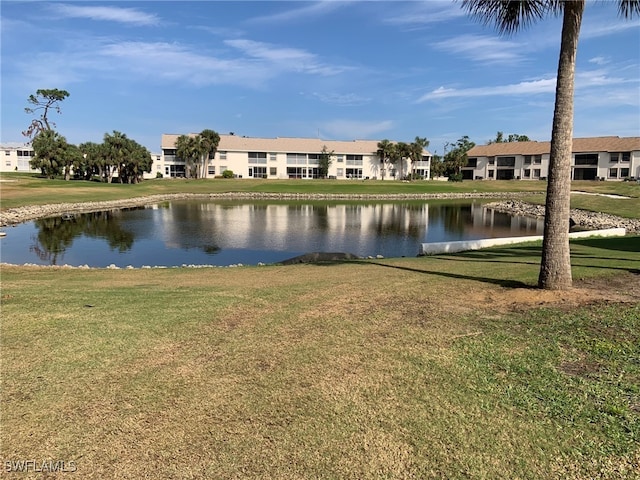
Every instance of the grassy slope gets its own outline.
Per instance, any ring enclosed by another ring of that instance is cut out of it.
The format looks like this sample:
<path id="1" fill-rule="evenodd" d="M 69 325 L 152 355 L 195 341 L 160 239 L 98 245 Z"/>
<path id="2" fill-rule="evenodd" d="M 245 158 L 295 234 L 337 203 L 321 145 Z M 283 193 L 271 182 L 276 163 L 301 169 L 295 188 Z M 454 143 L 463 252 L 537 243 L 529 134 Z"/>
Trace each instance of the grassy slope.
<path id="1" fill-rule="evenodd" d="M 636 280 L 640 267 L 640 237 L 572 242 L 574 279 L 607 279 L 581 295 L 588 299 L 605 287 L 610 301 L 596 300 L 575 306 L 568 297 L 530 289 L 538 276 L 539 244 L 446 256 L 334 265 L 191 270 L 78 270 L 2 267 L 0 459 L 75 460 L 78 478 L 575 478 L 640 478 L 640 319 Z M 250 191 L 349 193 L 403 193 L 528 188 L 536 192 L 541 185 L 533 182 L 393 183 L 369 182 L 153 181 L 134 186 L 50 182 L 28 176 L 1 175 L 16 182 L 1 183 L 2 208 L 30 204 L 101 200 L 175 192 Z M 573 189 L 635 196 L 627 201 L 587 196 L 573 197 L 579 207 L 639 217 L 637 185 L 579 181 Z M 616 301 L 616 273 L 627 283 L 636 282 L 636 301 Z"/>
<path id="2" fill-rule="evenodd" d="M 259 267 L 234 269 L 84 270 L 2 267 L 2 459 L 63 459 L 76 461 L 80 478 L 415 478 L 632 478 L 640 455 L 640 303 L 596 302 L 571 309 L 570 297 L 531 289 L 538 273 L 539 245 L 529 245 L 456 255 L 321 266 Z M 574 276 L 588 281 L 622 272 L 635 279 L 640 269 L 640 240 L 636 238 L 579 241 L 573 244 Z"/>

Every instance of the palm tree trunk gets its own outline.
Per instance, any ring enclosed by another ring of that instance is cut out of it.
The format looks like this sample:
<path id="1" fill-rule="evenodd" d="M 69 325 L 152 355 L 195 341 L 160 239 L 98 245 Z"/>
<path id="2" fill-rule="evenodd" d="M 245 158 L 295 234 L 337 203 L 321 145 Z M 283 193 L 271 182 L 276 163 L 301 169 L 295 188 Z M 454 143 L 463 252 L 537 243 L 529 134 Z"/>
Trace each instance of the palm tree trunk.
<path id="1" fill-rule="evenodd" d="M 558 290 L 571 288 L 572 280 L 569 238 L 569 223 L 571 176 L 571 161 L 573 137 L 574 97 L 574 84 L 577 47 L 585 0 L 564 2 L 563 24 L 556 89 L 556 96 L 551 140 L 550 159 L 546 200 L 543 246 L 538 284 L 541 288 Z"/>

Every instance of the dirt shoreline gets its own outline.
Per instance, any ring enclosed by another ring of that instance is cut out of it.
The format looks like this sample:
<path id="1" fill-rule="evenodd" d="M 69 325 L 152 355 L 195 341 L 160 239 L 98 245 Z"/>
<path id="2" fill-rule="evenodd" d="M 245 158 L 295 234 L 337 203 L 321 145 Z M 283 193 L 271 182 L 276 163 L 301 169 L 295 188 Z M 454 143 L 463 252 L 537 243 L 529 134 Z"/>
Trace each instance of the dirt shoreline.
<path id="1" fill-rule="evenodd" d="M 408 200 L 483 198 L 504 199 L 485 205 L 502 212 L 540 218 L 544 216 L 544 206 L 531 204 L 513 199 L 524 196 L 530 196 L 536 194 L 531 192 L 506 192 L 468 193 L 414 194 L 367 195 L 347 194 L 303 194 L 249 193 L 173 194 L 164 194 L 109 201 L 53 204 L 25 206 L 0 211 L 0 227 L 10 226 L 36 219 L 78 213 L 84 213 L 149 205 L 161 202 L 186 199 L 214 199 L 263 200 Z M 640 219 L 629 219 L 608 214 L 571 209 L 570 217 L 577 226 L 588 229 L 625 228 L 628 233 L 640 233 Z"/>

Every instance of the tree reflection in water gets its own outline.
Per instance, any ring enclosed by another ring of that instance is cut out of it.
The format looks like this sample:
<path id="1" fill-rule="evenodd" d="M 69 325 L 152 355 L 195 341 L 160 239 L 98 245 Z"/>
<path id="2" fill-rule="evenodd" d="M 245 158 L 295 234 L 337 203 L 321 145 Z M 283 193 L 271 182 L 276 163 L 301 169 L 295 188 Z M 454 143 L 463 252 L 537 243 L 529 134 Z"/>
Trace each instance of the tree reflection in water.
<path id="1" fill-rule="evenodd" d="M 105 239 L 111 250 L 117 250 L 121 253 L 130 250 L 133 245 L 135 238 L 133 233 L 122 228 L 116 215 L 110 211 L 103 211 L 74 215 L 66 215 L 59 217 L 52 217 L 36 220 L 34 224 L 39 233 L 31 240 L 35 243 L 29 248 L 42 260 L 54 265 L 63 258 L 66 250 L 71 247 L 75 239 L 82 236 Z"/>

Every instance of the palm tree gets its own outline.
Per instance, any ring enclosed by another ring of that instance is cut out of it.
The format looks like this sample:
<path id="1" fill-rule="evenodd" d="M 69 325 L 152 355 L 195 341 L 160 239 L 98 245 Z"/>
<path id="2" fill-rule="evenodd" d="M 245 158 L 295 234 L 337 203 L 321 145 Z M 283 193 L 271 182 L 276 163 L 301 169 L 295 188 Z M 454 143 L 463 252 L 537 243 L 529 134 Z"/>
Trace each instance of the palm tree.
<path id="1" fill-rule="evenodd" d="M 413 180 L 415 175 L 415 168 L 416 162 L 421 162 L 423 158 L 424 151 L 429 145 L 429 141 L 425 138 L 420 137 L 416 136 L 414 141 L 409 145 L 410 151 L 410 157 L 412 170 L 411 173 L 411 180 Z"/>
<path id="2" fill-rule="evenodd" d="M 548 15 L 563 15 L 563 21 L 556 87 L 555 103 L 551 137 L 550 160 L 545 211 L 544 234 L 540 270 L 538 284 L 540 288 L 558 290 L 571 288 L 572 282 L 568 227 L 569 221 L 571 178 L 571 161 L 573 134 L 574 99 L 574 85 L 577 47 L 581 23 L 586 0 L 462 0 L 462 7 L 472 15 L 486 24 L 493 23 L 500 33 L 510 34 Z M 629 18 L 640 13 L 640 0 L 618 0 L 618 10 L 622 17 Z"/>
<path id="3" fill-rule="evenodd" d="M 176 156 L 185 162 L 185 174 L 186 178 L 191 178 L 191 168 L 193 163 L 200 157 L 199 146 L 196 138 L 188 135 L 180 135 L 176 140 L 175 147 L 176 145 Z"/>
<path id="4" fill-rule="evenodd" d="M 200 139 L 199 145 L 201 157 L 201 178 L 206 178 L 207 176 L 209 159 L 214 157 L 220 141 L 220 137 L 218 133 L 210 129 L 204 129 L 198 136 Z"/>
<path id="5" fill-rule="evenodd" d="M 377 152 L 379 156 L 381 164 L 381 174 L 382 180 L 384 180 L 385 168 L 385 163 L 389 160 L 394 147 L 392 143 L 387 139 L 385 139 L 377 143 L 378 150 Z"/>

